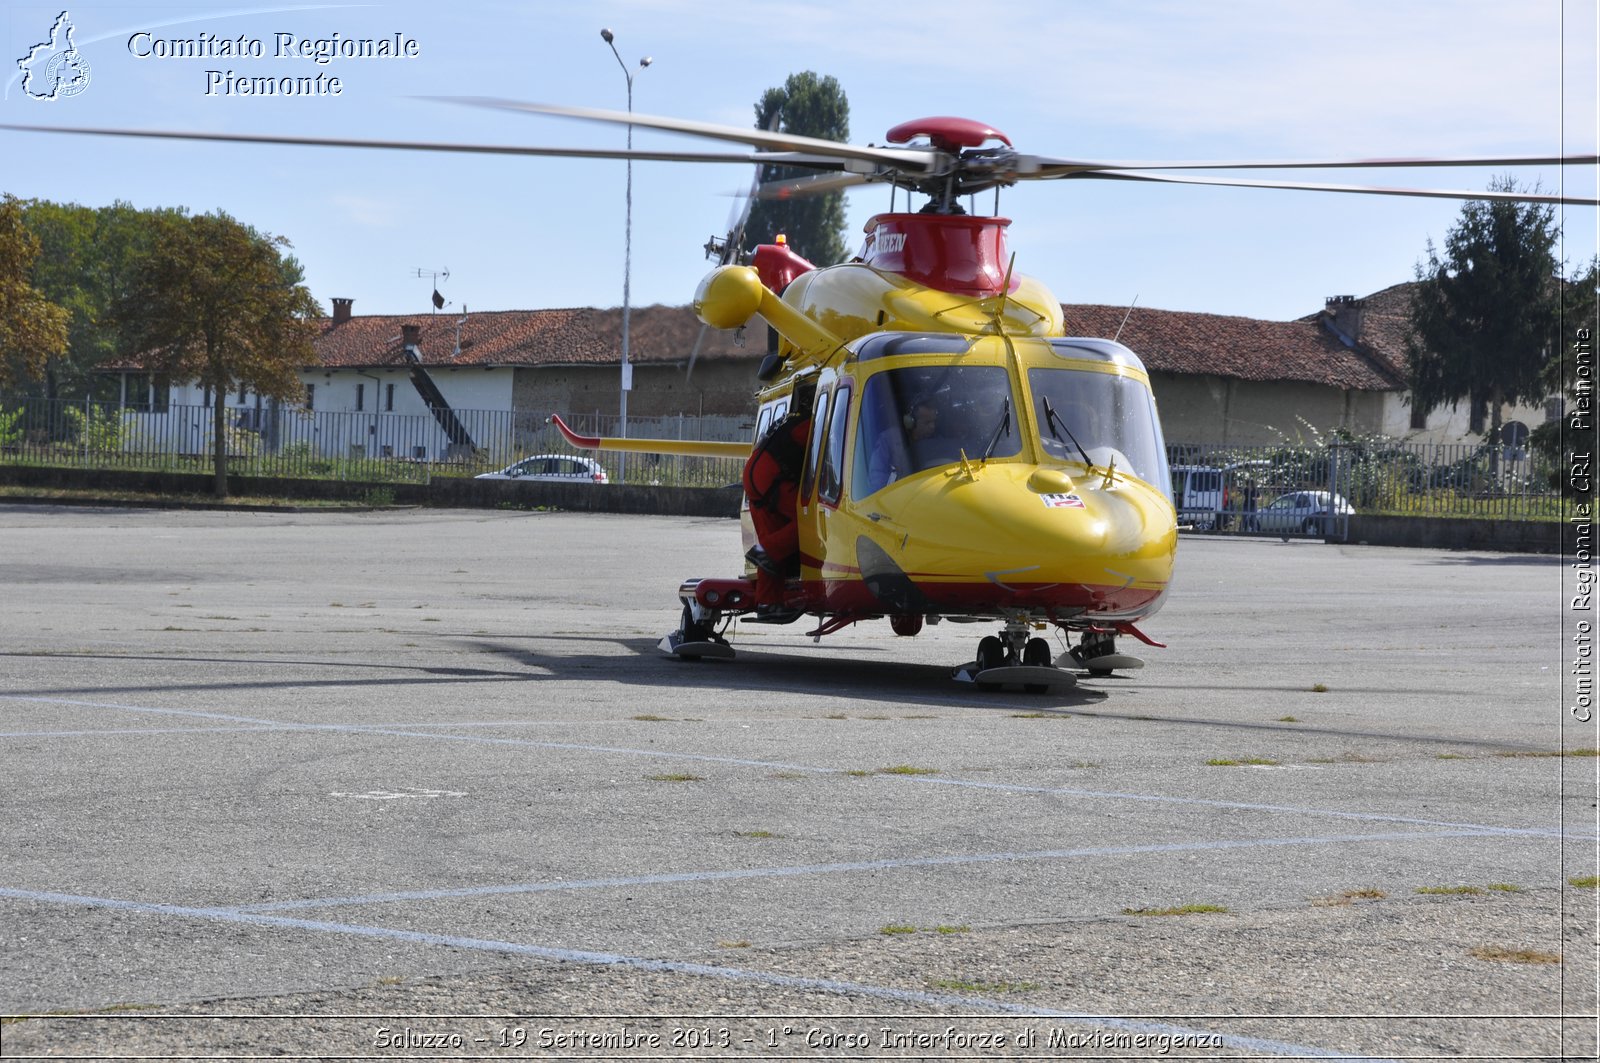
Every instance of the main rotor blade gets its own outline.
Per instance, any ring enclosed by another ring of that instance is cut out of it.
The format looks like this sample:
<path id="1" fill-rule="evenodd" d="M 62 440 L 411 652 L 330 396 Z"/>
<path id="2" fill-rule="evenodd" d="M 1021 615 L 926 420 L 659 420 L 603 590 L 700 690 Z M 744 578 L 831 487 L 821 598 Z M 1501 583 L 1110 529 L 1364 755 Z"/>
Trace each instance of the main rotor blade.
<path id="1" fill-rule="evenodd" d="M 1103 179 L 1230 187 L 1261 188 L 1468 200 L 1486 200 L 1588 206 L 1600 206 L 1600 198 L 1563 196 L 1555 194 L 1403 188 L 1300 182 L 1289 182 L 1162 175 L 1111 170 L 1092 170 L 1059 176 L 1071 179 Z"/>
<path id="2" fill-rule="evenodd" d="M 1077 160 L 1030 155 L 1021 157 L 1024 177 L 1050 178 L 1088 171 L 1108 170 L 1131 171 L 1178 169 L 1333 169 L 1358 168 L 1481 167 L 1540 165 L 1592 165 L 1600 163 L 1600 155 L 1498 156 L 1298 160 L 1172 161 L 1124 162 Z"/>
<path id="3" fill-rule="evenodd" d="M 747 163 L 782 165 L 820 169 L 836 169 L 842 166 L 840 158 L 793 152 L 698 152 L 639 149 L 601 149 L 411 141 L 368 140 L 349 138 L 325 138 L 287 135 L 216 133 L 182 131 L 46 126 L 0 123 L 0 129 L 25 132 L 280 145 L 553 157 L 708 163 Z"/>
<path id="4" fill-rule="evenodd" d="M 755 190 L 755 197 L 764 200 L 785 200 L 823 194 L 867 183 L 875 178 L 870 175 L 842 172 L 838 173 L 824 173 L 782 181 L 767 182 Z"/>
<path id="5" fill-rule="evenodd" d="M 469 106 L 637 126 L 701 137 L 742 143 L 757 147 L 890 165 L 896 168 L 927 172 L 933 169 L 939 154 L 930 150 L 871 147 L 847 144 L 818 138 L 627 112 L 536 103 L 485 97 L 435 97 L 425 98 Z"/>
<path id="6" fill-rule="evenodd" d="M 790 153 L 734 152 L 691 152 L 647 150 L 568 148 L 413 141 L 393 141 L 256 134 L 242 134 L 23 125 L 0 123 L 0 129 L 27 132 L 282 145 L 558 157 L 720 163 L 769 163 L 826 168 L 839 166 L 839 160 Z"/>

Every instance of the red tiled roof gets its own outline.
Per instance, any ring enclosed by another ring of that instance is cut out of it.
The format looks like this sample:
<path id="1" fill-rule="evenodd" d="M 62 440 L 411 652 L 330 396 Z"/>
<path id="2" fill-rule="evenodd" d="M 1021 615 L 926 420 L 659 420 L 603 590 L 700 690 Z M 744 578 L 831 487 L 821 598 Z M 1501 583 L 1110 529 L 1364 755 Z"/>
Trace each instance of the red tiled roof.
<path id="1" fill-rule="evenodd" d="M 1386 364 L 1349 347 L 1315 321 L 1267 321 L 1244 317 L 1139 308 L 1093 305 L 1067 305 L 1063 307 L 1067 335 L 1111 338 L 1121 329 L 1120 341 L 1134 351 L 1151 371 L 1185 375 L 1211 375 L 1256 381 L 1302 381 L 1347 390 L 1380 391 L 1402 388 L 1401 379 Z"/>
<path id="2" fill-rule="evenodd" d="M 403 326 L 414 325 L 420 328 L 418 346 L 424 365 L 535 366 L 620 363 L 622 313 L 620 309 L 569 308 L 548 310 L 471 312 L 459 328 L 460 353 L 456 355 L 458 313 L 356 316 L 335 326 L 329 318 L 314 343 L 322 366 L 330 368 L 369 368 L 404 364 Z M 642 363 L 666 363 L 686 361 L 701 331 L 701 324 L 689 307 L 645 306 L 630 311 L 629 360 Z M 699 354 L 700 359 L 759 358 L 765 351 L 765 338 L 736 348 L 732 333 L 709 329 Z"/>

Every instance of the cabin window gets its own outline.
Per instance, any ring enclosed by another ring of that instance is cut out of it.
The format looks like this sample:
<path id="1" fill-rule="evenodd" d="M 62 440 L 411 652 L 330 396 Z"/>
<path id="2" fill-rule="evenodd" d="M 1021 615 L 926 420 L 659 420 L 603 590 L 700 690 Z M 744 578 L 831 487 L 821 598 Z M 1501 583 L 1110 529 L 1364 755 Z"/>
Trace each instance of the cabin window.
<path id="1" fill-rule="evenodd" d="M 843 455 L 849 418 L 849 404 L 850 390 L 848 386 L 840 386 L 834 393 L 833 409 L 827 436 L 827 445 L 820 473 L 818 493 L 821 501 L 830 504 L 838 504 L 842 489 Z"/>
<path id="2" fill-rule="evenodd" d="M 814 410 L 812 434 L 807 450 L 799 498 L 802 504 L 809 500 L 816 481 L 822 446 L 823 434 L 826 428 L 829 393 L 818 393 Z"/>
<path id="3" fill-rule="evenodd" d="M 1027 371 L 1034 416 L 1045 456 L 1103 470 L 1114 467 L 1159 487 L 1167 482 L 1166 461 L 1149 390 L 1135 378 L 1088 370 L 1036 367 Z"/>
<path id="4" fill-rule="evenodd" d="M 852 498 L 863 498 L 904 477 L 960 461 L 963 455 L 975 462 L 984 458 L 1010 458 L 1020 453 L 1020 434 L 1007 371 L 1001 366 L 942 366 L 897 368 L 872 375 L 864 385 L 852 476 Z"/>

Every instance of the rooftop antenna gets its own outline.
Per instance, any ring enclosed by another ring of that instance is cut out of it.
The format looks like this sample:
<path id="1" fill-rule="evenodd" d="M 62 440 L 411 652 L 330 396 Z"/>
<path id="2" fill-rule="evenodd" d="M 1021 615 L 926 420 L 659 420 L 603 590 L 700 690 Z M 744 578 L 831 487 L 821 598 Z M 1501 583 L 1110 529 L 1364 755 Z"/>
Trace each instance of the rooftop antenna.
<path id="1" fill-rule="evenodd" d="M 1137 302 L 1138 295 L 1137 292 L 1134 298 L 1124 316 L 1114 337 L 1112 342 L 1117 342 L 1118 339 Z"/>
<path id="2" fill-rule="evenodd" d="M 440 279 L 448 280 L 450 276 L 448 267 L 438 270 L 430 270 L 418 267 L 413 274 L 419 278 L 425 277 L 430 278 L 432 285 L 432 301 L 434 313 L 448 305 L 437 286 Z"/>
<path id="3" fill-rule="evenodd" d="M 461 309 L 461 315 L 457 320 L 455 324 L 455 343 L 452 355 L 452 359 L 458 357 L 462 350 L 460 337 L 461 327 L 467 320 L 467 307 L 464 303 Z"/>

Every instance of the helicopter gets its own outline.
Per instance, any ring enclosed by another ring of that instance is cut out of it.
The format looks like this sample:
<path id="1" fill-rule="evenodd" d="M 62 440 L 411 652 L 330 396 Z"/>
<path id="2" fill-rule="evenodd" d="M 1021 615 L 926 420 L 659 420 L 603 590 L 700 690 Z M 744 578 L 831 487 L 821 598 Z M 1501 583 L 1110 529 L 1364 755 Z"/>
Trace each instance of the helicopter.
<path id="1" fill-rule="evenodd" d="M 1100 179 L 1587 205 L 1596 200 L 1540 193 L 1400 188 L 1203 176 L 1163 171 L 1566 164 L 1596 164 L 1598 156 L 1121 163 L 1021 154 L 1000 130 L 970 119 L 937 115 L 890 128 L 883 146 L 846 144 L 788 133 L 621 112 L 484 98 L 443 98 L 448 102 L 539 115 L 644 127 L 744 145 L 746 152 L 577 149 L 5 125 L 12 130 L 237 142 L 697 162 L 754 162 L 759 175 L 744 208 L 757 198 L 810 195 L 878 182 L 906 195 L 906 208 L 872 216 L 858 257 L 819 268 L 777 241 L 743 254 L 743 218 L 706 248 L 719 263 L 697 288 L 693 308 L 708 328 L 737 329 L 764 321 L 773 340 L 757 371 L 755 433 L 749 444 L 586 436 L 551 418 L 570 443 L 579 449 L 737 458 L 744 462 L 743 565 L 736 575 L 686 579 L 679 586 L 680 624 L 659 641 L 660 652 L 690 661 L 733 658 L 729 623 L 788 624 L 811 617 L 817 639 L 866 620 L 887 619 L 895 635 L 912 636 L 938 623 L 997 624 L 953 675 L 987 690 L 1013 684 L 1036 693 L 1143 667 L 1142 659 L 1119 651 L 1119 637 L 1162 647 L 1139 627 L 1163 606 L 1175 569 L 1179 526 L 1171 498 L 1164 440 L 1149 376 L 1136 353 L 1112 339 L 1065 336 L 1061 303 L 1042 282 L 1015 271 L 998 205 L 999 189 L 1027 180 Z M 811 177 L 761 183 L 761 166 L 809 168 Z M 976 195 L 995 192 L 995 214 L 976 214 Z M 1059 656 L 1043 634 L 1055 630 L 1069 643 Z"/>

